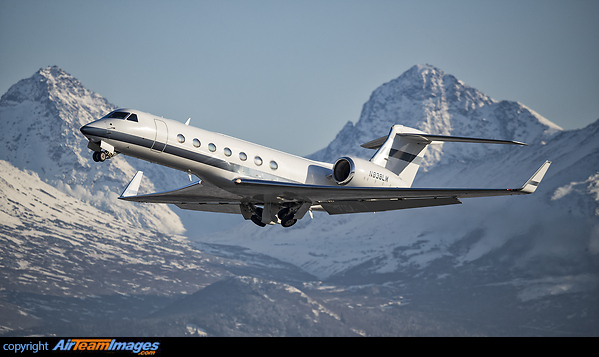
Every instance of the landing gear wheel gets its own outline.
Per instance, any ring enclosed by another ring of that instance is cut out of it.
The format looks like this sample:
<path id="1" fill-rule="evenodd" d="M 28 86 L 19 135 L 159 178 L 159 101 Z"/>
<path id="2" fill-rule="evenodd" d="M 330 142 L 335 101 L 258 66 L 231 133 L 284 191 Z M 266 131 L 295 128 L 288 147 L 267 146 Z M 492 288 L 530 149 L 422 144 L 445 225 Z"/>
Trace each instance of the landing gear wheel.
<path id="1" fill-rule="evenodd" d="M 286 228 L 289 227 L 293 226 L 297 221 L 297 219 L 289 218 L 291 219 L 286 219 L 281 221 L 281 225 Z"/>
<path id="2" fill-rule="evenodd" d="M 92 156 L 93 160 L 96 162 L 104 162 L 107 158 L 107 157 L 106 153 L 102 152 L 94 152 Z"/>
<path id="3" fill-rule="evenodd" d="M 278 218 L 282 220 L 289 214 L 290 209 L 287 207 L 283 208 L 277 213 Z"/>
<path id="4" fill-rule="evenodd" d="M 252 222 L 261 227 L 265 227 L 266 225 L 266 224 L 262 222 L 262 217 L 263 209 L 259 207 L 258 206 L 255 210 L 254 214 L 251 217 Z"/>
<path id="5" fill-rule="evenodd" d="M 285 207 L 278 212 L 277 215 L 279 218 L 283 227 L 290 227 L 294 225 L 297 221 L 297 219 L 294 219 L 294 214 L 289 207 Z"/>
<path id="6" fill-rule="evenodd" d="M 251 218 L 252 222 L 253 222 L 257 225 L 261 227 L 265 227 L 267 225 L 261 221 L 261 218 L 256 215 L 252 215 Z"/>

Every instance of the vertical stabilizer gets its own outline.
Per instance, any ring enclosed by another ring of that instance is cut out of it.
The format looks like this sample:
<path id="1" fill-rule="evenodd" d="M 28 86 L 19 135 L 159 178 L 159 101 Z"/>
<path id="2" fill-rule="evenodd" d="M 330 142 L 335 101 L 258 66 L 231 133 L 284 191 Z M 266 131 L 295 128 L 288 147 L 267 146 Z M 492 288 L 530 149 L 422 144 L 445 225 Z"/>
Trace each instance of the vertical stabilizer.
<path id="1" fill-rule="evenodd" d="M 387 138 L 378 149 L 370 161 L 393 172 L 410 187 L 422 161 L 426 146 L 431 142 L 417 135 L 398 135 L 401 134 L 426 134 L 418 130 L 400 125 L 394 125 L 391 130 Z M 362 145 L 365 147 L 372 143 L 376 145 L 375 141 Z"/>

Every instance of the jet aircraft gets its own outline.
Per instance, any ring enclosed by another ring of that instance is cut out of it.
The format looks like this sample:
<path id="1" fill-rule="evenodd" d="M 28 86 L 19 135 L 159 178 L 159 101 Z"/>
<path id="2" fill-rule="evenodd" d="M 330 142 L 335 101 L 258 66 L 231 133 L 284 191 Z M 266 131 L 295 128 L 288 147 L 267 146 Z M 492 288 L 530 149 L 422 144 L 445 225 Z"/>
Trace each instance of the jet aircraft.
<path id="1" fill-rule="evenodd" d="M 171 191 L 137 195 L 143 173 L 138 171 L 118 199 L 137 202 L 173 204 L 183 209 L 238 214 L 260 226 L 277 223 L 289 228 L 308 213 L 312 216 L 312 211 L 324 211 L 331 215 L 459 204 L 461 198 L 529 194 L 534 192 L 551 163 L 547 160 L 522 187 L 497 189 L 447 188 L 411 188 L 412 184 L 428 145 L 434 142 L 455 142 L 526 145 L 516 141 L 434 135 L 400 125 L 392 126 L 388 135 L 363 144 L 365 148 L 376 150 L 370 160 L 347 156 L 330 163 L 314 161 L 221 134 L 200 129 L 178 121 L 166 119 L 134 109 L 117 109 L 79 129 L 89 141 L 88 148 L 92 150 L 94 162 L 102 162 L 120 153 L 176 169 L 188 173 L 191 181 L 193 175 L 200 179 L 186 186 Z"/>

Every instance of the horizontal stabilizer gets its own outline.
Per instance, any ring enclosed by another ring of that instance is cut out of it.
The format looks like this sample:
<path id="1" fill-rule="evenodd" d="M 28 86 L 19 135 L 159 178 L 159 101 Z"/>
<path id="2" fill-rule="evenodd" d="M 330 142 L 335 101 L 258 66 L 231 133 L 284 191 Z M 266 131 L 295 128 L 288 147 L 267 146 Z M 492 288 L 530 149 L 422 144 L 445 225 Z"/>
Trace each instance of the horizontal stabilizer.
<path id="1" fill-rule="evenodd" d="M 460 137 L 454 136 L 436 135 L 420 133 L 397 133 L 397 135 L 414 140 L 414 141 L 429 144 L 435 141 L 450 142 L 477 143 L 497 144 L 528 145 L 522 142 L 507 140 L 488 139 L 480 138 Z M 385 136 L 361 145 L 363 147 L 369 149 L 378 149 L 384 144 L 388 137 Z"/>

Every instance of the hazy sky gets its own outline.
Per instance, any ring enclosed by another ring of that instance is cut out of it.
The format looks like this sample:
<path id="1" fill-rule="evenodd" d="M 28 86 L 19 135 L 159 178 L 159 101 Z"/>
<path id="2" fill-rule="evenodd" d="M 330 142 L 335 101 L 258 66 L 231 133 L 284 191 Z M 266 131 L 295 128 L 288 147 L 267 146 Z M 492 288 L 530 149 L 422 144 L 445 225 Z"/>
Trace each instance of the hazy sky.
<path id="1" fill-rule="evenodd" d="M 0 95 L 19 80 L 30 76 L 41 67 L 57 65 L 118 106 L 131 107 L 181 121 L 191 117 L 193 125 L 228 134 L 300 155 L 307 155 L 327 145 L 347 121 L 357 122 L 362 107 L 374 89 L 398 76 L 415 64 L 429 63 L 453 75 L 497 100 L 517 100 L 566 129 L 581 128 L 599 118 L 599 0 L 570 0 L 464 1 L 455 0 L 383 1 L 329 1 L 325 0 L 265 1 L 176 1 L 0 0 Z"/>

